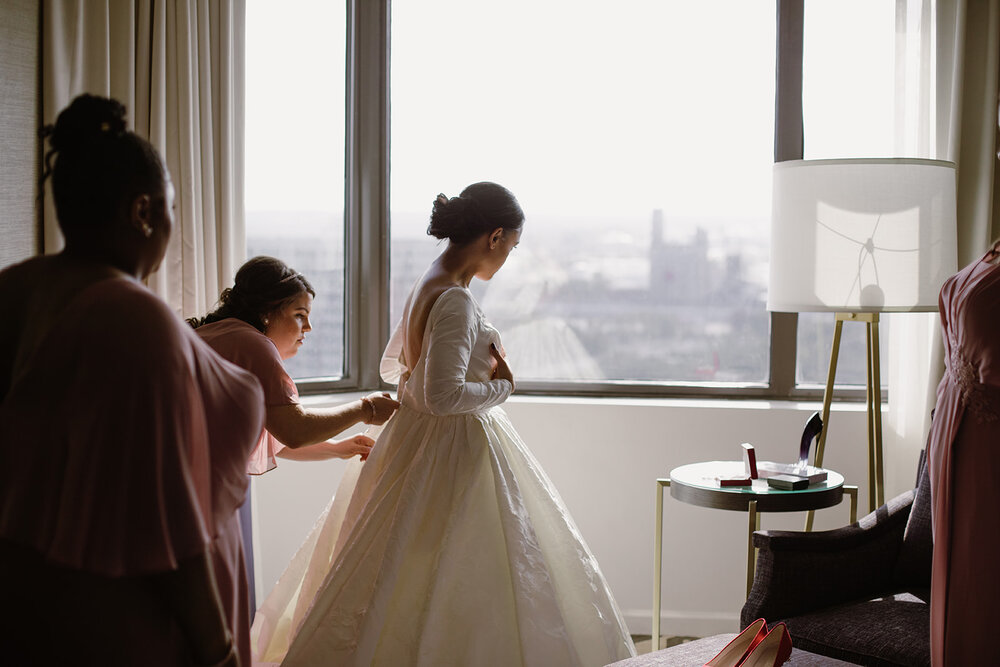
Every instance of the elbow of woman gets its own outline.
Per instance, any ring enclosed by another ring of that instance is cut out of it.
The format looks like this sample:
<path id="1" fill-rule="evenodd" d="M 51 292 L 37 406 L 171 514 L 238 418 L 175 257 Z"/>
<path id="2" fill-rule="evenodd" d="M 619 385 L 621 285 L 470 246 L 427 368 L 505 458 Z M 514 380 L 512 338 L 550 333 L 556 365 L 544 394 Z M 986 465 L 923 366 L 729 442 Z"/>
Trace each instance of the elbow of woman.
<path id="1" fill-rule="evenodd" d="M 445 416 L 454 414 L 458 411 L 460 394 L 459 391 L 448 391 L 446 392 L 437 392 L 426 395 L 426 405 L 431 414 L 438 416 Z"/>
<path id="2" fill-rule="evenodd" d="M 297 449 L 314 443 L 308 441 L 304 438 L 298 437 L 292 437 L 282 438 L 276 435 L 275 438 L 288 449 Z"/>
<path id="3" fill-rule="evenodd" d="M 268 432 L 279 442 L 284 446 L 290 449 L 297 449 L 314 443 L 314 441 L 309 439 L 308 434 L 304 433 L 299 433 L 297 429 L 291 428 L 267 428 Z"/>
<path id="4" fill-rule="evenodd" d="M 291 431 L 266 429 L 283 446 L 290 449 L 297 449 L 307 445 L 311 444 L 304 436 Z"/>
<path id="5" fill-rule="evenodd" d="M 298 403 L 279 406 L 268 406 L 264 429 L 288 449 L 297 449 L 317 442 L 315 435 L 309 427 L 310 417 Z"/>

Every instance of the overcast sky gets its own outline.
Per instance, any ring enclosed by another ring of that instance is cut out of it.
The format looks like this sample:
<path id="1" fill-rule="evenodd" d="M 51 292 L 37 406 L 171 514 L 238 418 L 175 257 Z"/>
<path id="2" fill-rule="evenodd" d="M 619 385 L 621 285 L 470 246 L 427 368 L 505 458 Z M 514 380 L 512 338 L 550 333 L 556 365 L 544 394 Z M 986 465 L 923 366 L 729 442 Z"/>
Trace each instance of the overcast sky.
<path id="1" fill-rule="evenodd" d="M 672 215 L 769 215 L 774 85 L 774 2 L 766 0 L 582 2 L 578 0 L 394 0 L 392 7 L 392 210 L 426 213 L 436 192 L 455 194 L 472 180 L 495 180 L 511 187 L 529 215 L 602 216 L 612 215 L 648 220 L 648 211 L 660 207 Z M 249 1 L 247 11 L 247 210 L 343 210 L 344 4 L 325 0 Z M 887 152 L 885 115 L 891 113 L 893 0 L 808 0 L 806 70 L 814 84 L 804 87 L 810 158 Z"/>

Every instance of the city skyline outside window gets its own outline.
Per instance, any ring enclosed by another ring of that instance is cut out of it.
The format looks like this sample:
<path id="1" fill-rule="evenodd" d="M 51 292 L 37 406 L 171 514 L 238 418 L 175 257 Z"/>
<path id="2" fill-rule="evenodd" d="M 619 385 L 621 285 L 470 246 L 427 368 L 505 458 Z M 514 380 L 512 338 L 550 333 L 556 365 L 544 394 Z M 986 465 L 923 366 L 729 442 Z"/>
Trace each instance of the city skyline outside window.
<path id="1" fill-rule="evenodd" d="M 520 380 L 767 384 L 769 368 L 769 316 L 765 309 L 774 121 L 775 17 L 773 4 L 741 2 L 688 3 L 630 0 L 613 5 L 519 0 L 498 4 L 461 0 L 392 4 L 391 119 L 391 321 L 397 320 L 406 294 L 427 264 L 443 247 L 424 233 L 432 201 L 439 191 L 455 197 L 470 181 L 494 180 L 512 189 L 528 216 L 520 245 L 493 281 L 471 285 L 489 319 L 498 327 Z"/>
<path id="2" fill-rule="evenodd" d="M 390 327 L 398 319 L 406 293 L 443 245 L 424 233 L 432 202 L 439 191 L 452 196 L 475 180 L 494 180 L 511 188 L 528 214 L 522 243 L 493 282 L 473 281 L 473 291 L 501 333 L 519 379 L 544 383 L 605 382 L 767 386 L 771 321 L 765 308 L 774 121 L 775 11 L 773 3 L 693 3 L 629 0 L 609 8 L 570 2 L 429 0 L 391 3 L 390 172 Z M 246 203 L 248 255 L 273 254 L 305 274 L 318 291 L 306 345 L 287 366 L 297 380 L 340 378 L 345 372 L 344 196 L 346 3 L 306 0 L 278 3 L 250 0 L 247 6 Z M 804 113 L 806 158 L 889 154 L 885 140 L 891 130 L 894 3 L 890 0 L 810 0 L 806 2 Z M 797 383 L 824 383 L 834 318 L 812 314 L 799 317 Z M 863 332 L 846 327 L 837 384 L 864 384 L 863 362 L 855 372 L 848 359 L 863 359 Z M 839 40 L 845 31 L 854 35 L 848 54 Z"/>

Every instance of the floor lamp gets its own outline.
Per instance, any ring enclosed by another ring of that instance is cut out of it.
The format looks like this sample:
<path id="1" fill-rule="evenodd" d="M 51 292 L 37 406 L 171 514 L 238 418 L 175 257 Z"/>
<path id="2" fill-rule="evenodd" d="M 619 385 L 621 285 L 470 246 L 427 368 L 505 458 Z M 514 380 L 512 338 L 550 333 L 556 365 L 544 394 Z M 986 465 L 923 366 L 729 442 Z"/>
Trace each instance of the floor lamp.
<path id="1" fill-rule="evenodd" d="M 768 310 L 779 312 L 821 311 L 834 313 L 835 329 L 822 411 L 822 428 L 815 452 L 814 465 L 822 468 L 842 333 L 843 322 L 865 322 L 867 330 L 868 487 L 870 511 L 884 503 L 884 467 L 882 449 L 881 407 L 882 401 L 879 349 L 879 313 L 937 311 L 939 286 L 957 270 L 955 164 L 931 159 L 886 159 L 792 160 L 774 164 Z M 805 529 L 812 529 L 813 515 L 810 511 Z"/>

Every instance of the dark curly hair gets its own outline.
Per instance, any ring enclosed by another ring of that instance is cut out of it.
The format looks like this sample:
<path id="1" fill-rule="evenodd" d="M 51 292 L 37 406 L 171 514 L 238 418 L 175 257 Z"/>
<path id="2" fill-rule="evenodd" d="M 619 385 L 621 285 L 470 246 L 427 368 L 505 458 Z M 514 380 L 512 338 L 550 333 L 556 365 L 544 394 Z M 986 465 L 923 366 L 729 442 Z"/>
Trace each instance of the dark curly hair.
<path id="1" fill-rule="evenodd" d="M 114 99 L 85 94 L 77 97 L 58 115 L 55 124 L 43 126 L 38 134 L 51 146 L 44 156 L 43 182 L 51 176 L 52 192 L 59 225 L 68 242 L 85 239 L 92 234 L 110 232 L 114 220 L 126 203 L 136 196 L 161 191 L 166 177 L 166 168 L 160 155 L 150 143 L 127 129 L 125 107 Z"/>
<path id="2" fill-rule="evenodd" d="M 265 256 L 256 256 L 243 264 L 236 274 L 233 287 L 224 289 L 220 296 L 218 308 L 202 318 L 190 318 L 186 321 L 194 328 L 229 318 L 237 318 L 265 333 L 264 318 L 306 292 L 315 298 L 316 292 L 306 278 L 276 258 Z"/>
<path id="3" fill-rule="evenodd" d="M 493 182 L 479 182 L 467 186 L 458 197 L 448 198 L 441 193 L 434 201 L 427 234 L 440 239 L 447 239 L 458 245 L 464 245 L 481 235 L 499 227 L 505 230 L 518 230 L 522 228 L 525 216 L 517 200 L 507 188 Z"/>

